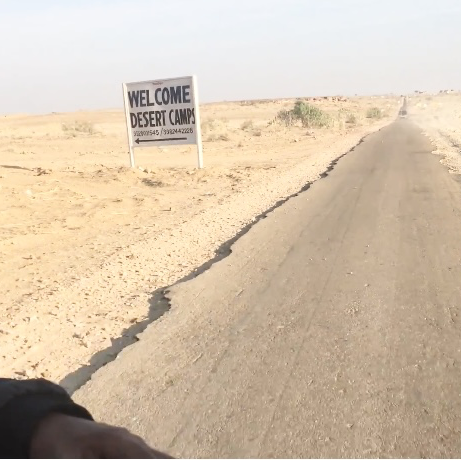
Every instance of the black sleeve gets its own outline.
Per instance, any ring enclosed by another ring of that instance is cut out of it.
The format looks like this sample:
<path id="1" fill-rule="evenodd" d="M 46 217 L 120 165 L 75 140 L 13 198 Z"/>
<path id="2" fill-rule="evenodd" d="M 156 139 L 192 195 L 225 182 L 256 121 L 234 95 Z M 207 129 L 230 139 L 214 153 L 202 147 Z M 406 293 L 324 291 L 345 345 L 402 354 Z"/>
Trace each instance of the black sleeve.
<path id="1" fill-rule="evenodd" d="M 29 448 L 33 433 L 38 424 L 43 418 L 52 413 L 61 413 L 91 420 L 91 416 L 87 410 L 73 402 L 65 390 L 59 386 L 42 379 L 21 381 L 6 379 L 0 379 L 0 458 L 29 458 Z"/>

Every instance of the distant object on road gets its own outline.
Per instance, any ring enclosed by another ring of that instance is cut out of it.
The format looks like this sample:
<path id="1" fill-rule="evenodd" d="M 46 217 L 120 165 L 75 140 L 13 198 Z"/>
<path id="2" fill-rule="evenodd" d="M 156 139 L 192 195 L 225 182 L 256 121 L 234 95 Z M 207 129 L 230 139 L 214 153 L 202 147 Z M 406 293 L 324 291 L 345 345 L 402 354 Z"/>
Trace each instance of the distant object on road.
<path id="1" fill-rule="evenodd" d="M 407 99 L 405 96 L 402 105 L 402 106 L 399 111 L 399 117 L 402 118 L 406 118 L 407 116 Z"/>

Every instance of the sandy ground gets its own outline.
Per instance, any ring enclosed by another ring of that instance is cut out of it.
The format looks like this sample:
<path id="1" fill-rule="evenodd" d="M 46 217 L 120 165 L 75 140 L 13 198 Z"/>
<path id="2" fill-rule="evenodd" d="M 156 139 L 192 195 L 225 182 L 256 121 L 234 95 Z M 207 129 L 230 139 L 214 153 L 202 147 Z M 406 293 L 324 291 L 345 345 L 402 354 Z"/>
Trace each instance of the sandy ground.
<path id="1" fill-rule="evenodd" d="M 441 162 L 449 167 L 450 171 L 454 173 L 461 173 L 461 92 L 455 92 L 457 93 L 432 95 L 428 94 L 420 95 L 410 98 L 409 102 L 411 118 L 420 126 L 436 147 L 434 153 L 442 156 Z"/>
<path id="2" fill-rule="evenodd" d="M 121 348 L 167 307 L 162 300 L 161 289 L 182 279 L 214 257 L 221 246 L 278 201 L 296 192 L 308 182 L 316 180 L 332 161 L 355 145 L 364 136 L 387 124 L 395 117 L 399 104 L 398 98 L 377 97 L 340 100 L 319 100 L 312 102 L 331 114 L 335 126 L 325 129 L 288 128 L 272 121 L 280 109 L 292 107 L 294 100 L 209 104 L 202 107 L 205 170 L 195 170 L 196 159 L 193 147 L 138 149 L 136 155 L 138 169 L 129 169 L 123 114 L 121 110 L 28 116 L 24 115 L 0 117 L 0 309 L 0 375 L 19 378 L 43 376 L 61 382 L 71 390 L 84 382 L 83 374 L 76 380 L 69 377 L 83 366 L 89 374 L 115 356 Z M 366 110 L 374 105 L 388 112 L 382 120 L 372 120 L 365 117 Z M 357 115 L 357 123 L 352 125 L 345 122 L 348 112 Z"/>

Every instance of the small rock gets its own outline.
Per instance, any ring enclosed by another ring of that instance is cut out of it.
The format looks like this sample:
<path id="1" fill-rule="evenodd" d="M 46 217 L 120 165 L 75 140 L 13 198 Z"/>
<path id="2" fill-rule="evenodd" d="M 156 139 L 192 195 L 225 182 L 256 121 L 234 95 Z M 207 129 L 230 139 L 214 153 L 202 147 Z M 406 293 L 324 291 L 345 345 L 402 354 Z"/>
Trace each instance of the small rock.
<path id="1" fill-rule="evenodd" d="M 27 369 L 27 370 L 16 371 L 15 373 L 20 376 L 30 378 L 34 375 L 33 374 L 30 370 Z"/>

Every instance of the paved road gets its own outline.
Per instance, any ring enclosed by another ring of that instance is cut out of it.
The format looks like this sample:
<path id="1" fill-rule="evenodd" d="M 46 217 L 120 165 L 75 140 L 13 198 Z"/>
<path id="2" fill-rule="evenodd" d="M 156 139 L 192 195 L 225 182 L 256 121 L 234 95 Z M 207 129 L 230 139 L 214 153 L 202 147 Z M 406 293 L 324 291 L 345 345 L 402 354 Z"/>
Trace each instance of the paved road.
<path id="1" fill-rule="evenodd" d="M 410 120 L 399 120 L 372 136 L 338 162 L 331 174 L 269 215 L 233 246 L 233 253 L 200 276 L 171 290 L 172 310 L 146 330 L 137 344 L 124 350 L 117 360 L 99 371 L 75 396 L 105 420 L 125 425 L 146 437 L 152 444 L 177 456 L 222 457 L 421 457 L 461 456 L 461 185 L 430 152 L 431 146 Z"/>

